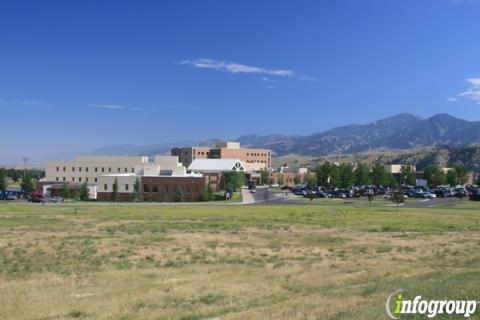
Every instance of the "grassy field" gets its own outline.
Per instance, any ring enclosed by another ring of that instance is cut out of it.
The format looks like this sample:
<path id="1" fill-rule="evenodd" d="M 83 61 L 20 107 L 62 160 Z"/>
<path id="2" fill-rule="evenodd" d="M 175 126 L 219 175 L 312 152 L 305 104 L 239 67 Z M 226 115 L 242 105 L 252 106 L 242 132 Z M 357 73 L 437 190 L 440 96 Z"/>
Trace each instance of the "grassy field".
<path id="1" fill-rule="evenodd" d="M 344 203 L 332 199 L 304 205 L 264 206 L 155 206 L 87 205 L 77 204 L 52 206 L 0 204 L 0 319 L 7 319 L 242 319 L 385 319 L 384 304 L 387 296 L 397 289 L 404 289 L 407 296 L 421 295 L 432 298 L 480 298 L 480 205 L 466 201 L 445 207 L 420 209 L 387 207 L 384 202 L 378 201 L 369 206 L 366 202 Z M 480 310 L 469 319 L 480 319 Z"/>

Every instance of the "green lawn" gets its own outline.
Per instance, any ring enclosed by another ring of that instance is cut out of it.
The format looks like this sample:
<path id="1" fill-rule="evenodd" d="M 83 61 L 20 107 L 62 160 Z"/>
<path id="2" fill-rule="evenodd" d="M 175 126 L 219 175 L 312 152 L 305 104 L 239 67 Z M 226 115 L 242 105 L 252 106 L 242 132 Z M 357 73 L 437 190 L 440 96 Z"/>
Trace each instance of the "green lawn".
<path id="1" fill-rule="evenodd" d="M 387 296 L 397 289 L 405 289 L 405 295 L 455 299 L 480 297 L 480 204 L 466 201 L 444 207 L 420 209 L 387 207 L 385 201 L 375 201 L 370 205 L 365 201 L 348 203 L 334 200 L 315 200 L 312 204 L 248 206 L 236 205 L 215 206 L 97 205 L 77 203 L 66 205 L 30 205 L 0 204 L 0 319 L 323 319 L 385 319 L 384 304 Z M 479 312 L 469 319 L 480 319 Z"/>

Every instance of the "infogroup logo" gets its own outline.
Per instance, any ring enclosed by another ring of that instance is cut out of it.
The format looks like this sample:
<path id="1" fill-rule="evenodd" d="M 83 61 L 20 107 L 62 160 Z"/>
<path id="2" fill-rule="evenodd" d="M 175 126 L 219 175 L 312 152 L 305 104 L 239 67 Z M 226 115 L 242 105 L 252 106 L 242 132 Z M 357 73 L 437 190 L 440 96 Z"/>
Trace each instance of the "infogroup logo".
<path id="1" fill-rule="evenodd" d="M 388 296 L 386 303 L 386 311 L 387 315 L 390 320 L 400 320 L 402 315 L 412 315 L 416 314 L 421 315 L 426 315 L 427 318 L 434 318 L 438 315 L 444 314 L 449 315 L 456 315 L 468 318 L 475 313 L 479 301 L 473 300 L 432 300 L 422 299 L 422 296 L 415 296 L 413 300 L 409 300 L 405 299 L 402 293 L 402 290 L 397 290 Z"/>

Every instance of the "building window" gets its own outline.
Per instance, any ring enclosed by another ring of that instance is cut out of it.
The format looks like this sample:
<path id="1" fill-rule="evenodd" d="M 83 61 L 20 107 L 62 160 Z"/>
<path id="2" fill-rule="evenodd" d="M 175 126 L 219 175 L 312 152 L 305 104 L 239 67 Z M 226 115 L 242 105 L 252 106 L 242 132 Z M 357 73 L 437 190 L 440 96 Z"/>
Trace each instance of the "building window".
<path id="1" fill-rule="evenodd" d="M 66 167 L 63 167 L 63 171 L 65 172 L 66 171 Z"/>
<path id="2" fill-rule="evenodd" d="M 75 167 L 72 167 L 72 172 L 76 171 L 75 170 Z"/>
<path id="3" fill-rule="evenodd" d="M 108 190 L 108 185 L 106 184 L 104 184 L 104 189 L 105 191 Z"/>
<path id="4" fill-rule="evenodd" d="M 150 190 L 149 185 L 145 184 L 144 185 L 144 192 L 150 192 Z"/>
<path id="5" fill-rule="evenodd" d="M 134 173 L 134 168 L 131 168 L 131 172 Z"/>
<path id="6" fill-rule="evenodd" d="M 82 170 L 82 167 L 79 167 L 79 172 L 83 171 Z"/>
<path id="7" fill-rule="evenodd" d="M 108 169 L 108 172 L 111 172 L 112 171 L 110 166 Z"/>
<path id="8" fill-rule="evenodd" d="M 78 181 L 81 182 L 82 180 L 81 176 L 80 178 L 79 176 Z"/>
<path id="9" fill-rule="evenodd" d="M 127 183 L 125 186 L 125 190 L 128 191 L 129 190 L 129 186 Z"/>
<path id="10" fill-rule="evenodd" d="M 59 177 L 56 177 L 56 181 L 59 181 Z"/>
<path id="11" fill-rule="evenodd" d="M 121 168 L 117 168 L 117 172 L 120 172 L 121 170 Z"/>
<path id="12" fill-rule="evenodd" d="M 127 173 L 128 171 L 128 169 L 126 168 L 124 168 L 124 172 Z"/>
<path id="13" fill-rule="evenodd" d="M 96 166 L 94 170 L 96 173 L 98 170 L 98 168 Z"/>
<path id="14" fill-rule="evenodd" d="M 86 177 L 85 180 L 85 182 L 88 182 L 88 177 Z"/>
<path id="15" fill-rule="evenodd" d="M 85 171 L 88 172 L 89 170 L 88 166 L 87 168 L 86 166 Z"/>
<path id="16" fill-rule="evenodd" d="M 62 180 L 65 181 L 66 181 L 66 178 L 64 176 Z"/>
<path id="17" fill-rule="evenodd" d="M 72 177 L 72 181 L 75 181 L 75 179 L 76 178 Z"/>
<path id="18" fill-rule="evenodd" d="M 152 190 L 154 193 L 158 193 L 158 187 L 159 186 L 155 185 L 153 186 L 153 190 Z"/>
<path id="19" fill-rule="evenodd" d="M 95 177 L 94 180 L 96 182 L 99 180 Z"/>
<path id="20" fill-rule="evenodd" d="M 57 173 L 59 171 L 59 167 L 57 165 L 56 169 Z"/>
<path id="21" fill-rule="evenodd" d="M 104 172 L 105 172 L 105 168 L 103 166 L 101 171 Z"/>

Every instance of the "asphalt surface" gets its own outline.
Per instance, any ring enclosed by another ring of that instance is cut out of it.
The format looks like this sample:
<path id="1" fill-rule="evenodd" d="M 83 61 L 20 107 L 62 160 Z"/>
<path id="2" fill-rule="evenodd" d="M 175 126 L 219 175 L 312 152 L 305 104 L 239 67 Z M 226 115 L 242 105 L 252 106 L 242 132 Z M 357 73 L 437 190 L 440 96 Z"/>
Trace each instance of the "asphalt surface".
<path id="1" fill-rule="evenodd" d="M 289 191 L 287 197 L 283 191 L 273 191 L 266 187 L 257 187 L 256 192 L 252 193 L 246 188 L 242 188 L 243 204 L 289 204 L 297 204 L 301 201 L 302 197 L 294 195 Z M 465 201 L 469 201 L 468 198 L 461 199 L 454 197 L 447 198 L 423 199 L 406 199 L 404 203 L 400 206 L 415 208 L 433 208 L 448 205 L 453 205 Z M 377 196 L 374 201 L 377 203 L 382 202 L 386 206 L 397 206 L 389 200 L 384 199 L 383 196 Z M 360 198 L 355 198 L 339 199 L 339 201 L 352 203 L 357 201 L 362 202 L 366 201 L 365 196 Z M 313 203 L 324 201 L 324 199 L 316 198 Z"/>

